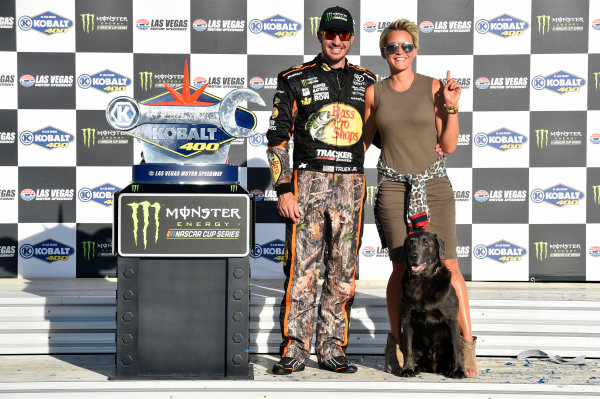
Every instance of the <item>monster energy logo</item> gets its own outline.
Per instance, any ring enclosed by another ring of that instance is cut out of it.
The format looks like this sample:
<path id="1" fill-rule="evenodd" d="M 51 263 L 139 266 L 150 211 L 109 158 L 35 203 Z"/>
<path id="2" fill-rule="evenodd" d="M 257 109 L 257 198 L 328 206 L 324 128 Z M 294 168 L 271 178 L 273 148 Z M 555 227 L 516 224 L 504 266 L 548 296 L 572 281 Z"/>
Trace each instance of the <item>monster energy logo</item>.
<path id="1" fill-rule="evenodd" d="M 543 149 L 543 148 L 548 146 L 548 140 L 549 130 L 545 129 L 537 129 L 539 130 L 535 130 L 536 136 L 536 141 L 538 148 Z"/>
<path id="2" fill-rule="evenodd" d="M 538 261 L 542 261 L 548 257 L 548 243 L 546 242 L 534 242 L 535 249 L 536 253 L 536 258 Z"/>
<path id="3" fill-rule="evenodd" d="M 367 202 L 370 206 L 374 206 L 375 196 L 376 196 L 378 187 L 376 186 L 367 186 L 366 190 L 367 192 Z"/>
<path id="4" fill-rule="evenodd" d="M 84 147 L 89 148 L 95 144 L 95 135 L 96 129 L 90 128 L 82 128 L 83 140 Z"/>
<path id="5" fill-rule="evenodd" d="M 132 185 L 131 188 L 132 192 L 138 192 L 139 190 L 139 185 Z"/>
<path id="6" fill-rule="evenodd" d="M 145 250 L 147 246 L 148 227 L 150 226 L 150 208 L 154 208 L 155 235 L 154 242 L 157 243 L 159 235 L 159 212 L 161 207 L 158 201 L 152 204 L 148 201 L 126 204 L 132 208 L 133 233 L 135 245 L 138 246 L 138 210 L 142 208 L 142 221 L 143 219 L 142 236 Z"/>
<path id="7" fill-rule="evenodd" d="M 96 243 L 93 241 L 82 241 L 82 243 L 84 258 L 89 261 L 93 258 L 95 257 L 95 251 Z"/>
<path id="8" fill-rule="evenodd" d="M 311 25 L 311 31 L 312 35 L 316 36 L 317 34 L 318 28 L 321 18 L 319 17 L 311 17 L 309 18 Z"/>
<path id="9" fill-rule="evenodd" d="M 549 32 L 550 24 L 550 15 L 539 15 L 537 16 L 538 26 L 538 33 L 545 35 L 546 32 Z"/>
<path id="10" fill-rule="evenodd" d="M 236 185 L 230 185 L 230 191 L 233 192 L 237 192 L 238 186 Z"/>
<path id="11" fill-rule="evenodd" d="M 148 71 L 142 71 L 144 72 L 139 72 L 140 79 L 140 83 L 142 90 L 147 91 L 151 89 L 152 88 L 153 80 L 153 73 Z"/>
<path id="12" fill-rule="evenodd" d="M 82 24 L 83 30 L 86 34 L 90 34 L 94 29 L 95 14 L 91 14 L 88 13 L 84 14 L 80 14 L 82 19 Z"/>
<path id="13" fill-rule="evenodd" d="M 596 186 L 592 186 L 593 192 L 594 203 L 597 205 L 600 205 L 600 185 Z"/>
<path id="14" fill-rule="evenodd" d="M 333 16 L 333 12 L 328 12 L 326 15 L 326 20 L 329 21 L 331 20 Z"/>
<path id="15" fill-rule="evenodd" d="M 595 88 L 596 90 L 600 90 L 600 84 L 599 80 L 600 76 L 600 72 L 596 72 L 594 73 L 595 83 Z"/>

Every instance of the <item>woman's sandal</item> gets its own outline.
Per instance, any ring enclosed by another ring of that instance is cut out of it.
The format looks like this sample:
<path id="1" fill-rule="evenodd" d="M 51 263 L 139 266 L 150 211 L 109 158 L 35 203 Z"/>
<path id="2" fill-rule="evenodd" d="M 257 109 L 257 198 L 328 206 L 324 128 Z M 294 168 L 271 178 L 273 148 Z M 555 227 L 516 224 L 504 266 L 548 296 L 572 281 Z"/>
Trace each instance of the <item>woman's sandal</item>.
<path id="1" fill-rule="evenodd" d="M 400 348 L 400 342 L 394 339 L 391 334 L 388 334 L 386 347 L 385 350 L 385 362 L 386 372 L 396 375 L 400 373 L 404 364 L 404 360 L 403 355 Z"/>
<path id="2" fill-rule="evenodd" d="M 463 350 L 464 364 L 465 372 L 468 370 L 473 370 L 477 374 L 473 375 L 469 375 L 465 373 L 467 377 L 476 377 L 478 373 L 477 369 L 476 358 L 476 347 L 477 337 L 473 335 L 473 341 L 469 342 L 465 340 L 461 337 L 461 345 Z"/>

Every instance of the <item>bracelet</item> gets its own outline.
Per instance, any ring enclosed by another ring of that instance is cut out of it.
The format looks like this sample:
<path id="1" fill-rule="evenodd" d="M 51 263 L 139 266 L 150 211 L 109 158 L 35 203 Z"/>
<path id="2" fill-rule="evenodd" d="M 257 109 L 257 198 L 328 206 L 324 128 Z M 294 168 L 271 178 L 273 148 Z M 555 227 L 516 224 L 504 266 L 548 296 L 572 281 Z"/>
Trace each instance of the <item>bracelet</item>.
<path id="1" fill-rule="evenodd" d="M 458 113 L 459 107 L 459 105 L 458 104 L 454 106 L 448 106 L 448 105 L 444 103 L 444 107 L 448 115 L 449 114 L 454 114 Z"/>

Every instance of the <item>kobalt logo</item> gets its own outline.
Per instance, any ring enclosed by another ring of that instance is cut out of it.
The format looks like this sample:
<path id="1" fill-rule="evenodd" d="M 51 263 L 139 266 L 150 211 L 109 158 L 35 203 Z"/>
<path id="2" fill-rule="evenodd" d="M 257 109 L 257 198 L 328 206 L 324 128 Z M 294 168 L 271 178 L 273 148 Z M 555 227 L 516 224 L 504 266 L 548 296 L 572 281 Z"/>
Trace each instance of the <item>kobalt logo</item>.
<path id="1" fill-rule="evenodd" d="M 258 133 L 248 138 L 249 143 L 254 147 L 257 147 L 266 146 L 268 143 L 265 133 Z"/>
<path id="2" fill-rule="evenodd" d="M 529 27 L 528 23 L 519 19 L 506 14 L 505 14 L 489 20 L 482 19 L 476 22 L 476 31 L 481 34 L 491 33 L 499 36 L 503 38 L 514 36 L 522 36 L 525 30 Z"/>
<path id="3" fill-rule="evenodd" d="M 131 79 L 127 77 L 114 72 L 108 69 L 91 75 L 84 74 L 80 75 L 77 82 L 80 88 L 87 89 L 92 87 L 105 93 L 111 93 L 117 91 L 124 91 L 127 86 L 131 84 Z"/>
<path id="4" fill-rule="evenodd" d="M 505 128 L 502 128 L 489 133 L 479 133 L 475 135 L 474 140 L 476 146 L 480 147 L 489 146 L 502 151 L 517 149 L 521 149 L 527 140 L 527 137 L 518 133 Z"/>
<path id="5" fill-rule="evenodd" d="M 23 16 L 19 19 L 18 24 L 21 30 L 27 31 L 32 29 L 47 35 L 52 35 L 58 33 L 66 33 L 73 25 L 73 21 L 49 11 L 32 17 L 27 16 Z"/>
<path id="6" fill-rule="evenodd" d="M 60 130 L 51 126 L 49 126 L 33 132 L 27 131 L 22 132 L 19 137 L 21 144 L 28 146 L 32 144 L 35 144 L 50 150 L 57 148 L 66 148 L 74 140 L 74 136 L 71 134 Z"/>
<path id="7" fill-rule="evenodd" d="M 113 202 L 113 197 L 114 193 L 121 190 L 121 188 L 108 183 L 91 189 L 86 187 L 79 190 L 78 197 L 80 201 L 85 202 L 93 201 L 99 204 L 106 206 L 111 206 Z"/>
<path id="8" fill-rule="evenodd" d="M 48 239 L 33 245 L 29 244 L 25 244 L 21 246 L 19 251 L 22 258 L 27 259 L 34 257 L 45 262 L 50 263 L 57 261 L 67 261 L 74 252 L 74 248 L 59 242 L 52 239 Z"/>
<path id="9" fill-rule="evenodd" d="M 570 92 L 580 92 L 581 87 L 585 85 L 585 79 L 576 76 L 564 71 L 559 71 L 546 76 L 537 75 L 531 80 L 533 88 L 537 90 L 547 89 L 559 94 L 564 94 Z"/>
<path id="10" fill-rule="evenodd" d="M 280 15 L 276 15 L 263 20 L 253 19 L 249 24 L 249 29 L 253 34 L 265 33 L 276 38 L 296 36 L 297 32 L 301 29 L 302 25 L 297 22 Z"/>
<path id="11" fill-rule="evenodd" d="M 254 247 L 250 252 L 251 257 L 257 259 L 262 257 L 276 263 L 283 262 L 285 254 L 285 244 L 281 239 L 277 239 L 261 245 L 257 243 Z"/>
<path id="12" fill-rule="evenodd" d="M 569 205 L 578 205 L 580 201 L 584 198 L 584 193 L 580 191 L 562 184 L 558 184 L 544 190 L 538 188 L 531 191 L 531 201 L 534 203 L 539 203 L 546 202 L 559 207 L 563 207 Z"/>
<path id="13" fill-rule="evenodd" d="M 133 229 L 132 233 L 134 240 L 135 246 L 138 246 L 138 238 L 139 232 L 141 229 L 141 232 L 144 249 L 147 249 L 148 237 L 148 231 L 152 224 L 154 227 L 154 243 L 158 243 L 160 222 L 159 221 L 159 213 L 162 206 L 157 202 L 151 203 L 148 201 L 134 202 L 125 204 L 130 207 L 132 212 L 131 216 L 133 224 Z M 153 216 L 152 220 L 149 218 Z M 141 224 L 140 221 L 140 216 L 141 218 Z"/>
<path id="14" fill-rule="evenodd" d="M 504 263 L 512 261 L 521 261 L 522 258 L 527 252 L 525 248 L 516 245 L 504 240 L 501 240 L 497 242 L 489 245 L 477 245 L 473 250 L 474 258 L 481 259 L 489 258 L 500 263 Z"/>

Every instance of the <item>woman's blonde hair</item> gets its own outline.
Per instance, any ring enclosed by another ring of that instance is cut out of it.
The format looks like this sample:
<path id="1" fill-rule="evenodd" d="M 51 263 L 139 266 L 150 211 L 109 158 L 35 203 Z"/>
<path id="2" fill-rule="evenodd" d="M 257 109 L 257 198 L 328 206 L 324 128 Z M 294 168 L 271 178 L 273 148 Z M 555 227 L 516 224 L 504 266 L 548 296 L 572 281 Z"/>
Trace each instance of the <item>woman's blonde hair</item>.
<path id="1" fill-rule="evenodd" d="M 417 26 L 413 23 L 406 19 L 397 19 L 385 28 L 381 34 L 380 38 L 379 43 L 380 48 L 385 48 L 389 34 L 393 31 L 398 30 L 403 30 L 408 32 L 411 36 L 414 44 L 417 49 L 419 46 L 419 30 Z"/>

